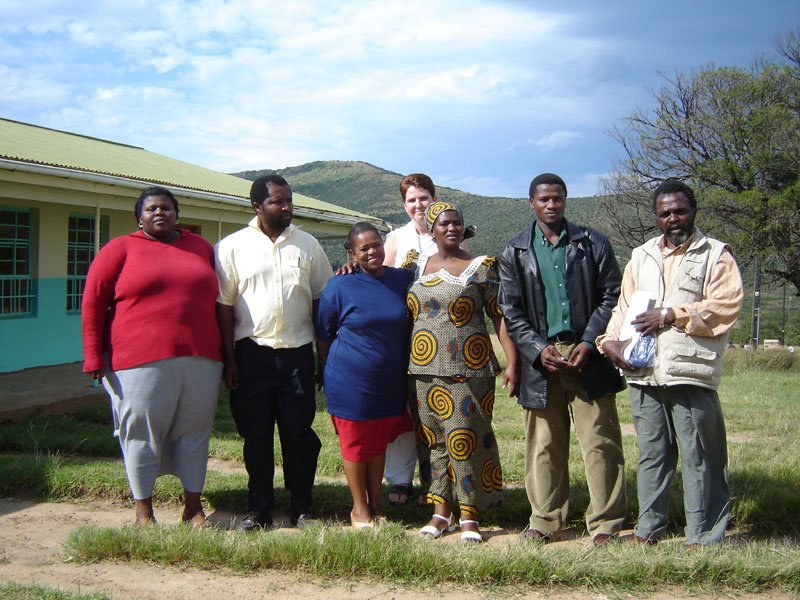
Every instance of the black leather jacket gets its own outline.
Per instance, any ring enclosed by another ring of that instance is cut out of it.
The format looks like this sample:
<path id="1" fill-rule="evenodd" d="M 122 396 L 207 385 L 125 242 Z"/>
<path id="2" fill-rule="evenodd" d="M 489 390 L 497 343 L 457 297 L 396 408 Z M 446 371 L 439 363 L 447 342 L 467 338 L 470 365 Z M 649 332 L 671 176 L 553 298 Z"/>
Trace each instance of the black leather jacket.
<path id="1" fill-rule="evenodd" d="M 499 301 L 509 335 L 519 351 L 521 375 L 518 403 L 527 408 L 545 408 L 547 395 L 547 371 L 539 359 L 540 352 L 548 345 L 544 287 L 541 280 L 531 238 L 536 221 L 532 225 L 509 241 L 498 258 L 501 283 Z M 565 253 L 567 285 L 574 339 L 587 341 L 594 345 L 595 338 L 604 332 L 620 292 L 621 275 L 617 261 L 607 237 L 592 228 L 579 226 L 565 221 L 568 241 Z M 625 388 L 625 382 L 612 362 L 594 350 L 581 376 L 588 399 L 615 393 Z"/>

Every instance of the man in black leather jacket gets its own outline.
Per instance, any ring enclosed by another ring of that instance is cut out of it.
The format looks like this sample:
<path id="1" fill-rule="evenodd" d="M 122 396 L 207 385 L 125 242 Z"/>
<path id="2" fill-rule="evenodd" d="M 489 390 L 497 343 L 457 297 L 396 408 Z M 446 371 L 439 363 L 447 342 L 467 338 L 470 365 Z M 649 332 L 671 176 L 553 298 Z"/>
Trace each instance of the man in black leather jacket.
<path id="1" fill-rule="evenodd" d="M 620 428 L 615 403 L 615 393 L 625 388 L 624 380 L 611 362 L 595 350 L 594 341 L 605 329 L 619 294 L 621 274 L 608 239 L 596 230 L 567 222 L 563 217 L 567 192 L 565 183 L 557 175 L 546 173 L 535 177 L 530 186 L 530 204 L 537 217 L 533 224 L 508 242 L 499 258 L 501 285 L 499 300 L 509 334 L 519 351 L 521 374 L 518 401 L 523 408 L 526 437 L 525 486 L 533 510 L 525 539 L 557 540 L 566 522 L 568 507 L 568 466 L 570 412 L 582 451 L 591 500 L 586 515 L 587 529 L 595 544 L 603 545 L 617 536 L 627 515 Z"/>

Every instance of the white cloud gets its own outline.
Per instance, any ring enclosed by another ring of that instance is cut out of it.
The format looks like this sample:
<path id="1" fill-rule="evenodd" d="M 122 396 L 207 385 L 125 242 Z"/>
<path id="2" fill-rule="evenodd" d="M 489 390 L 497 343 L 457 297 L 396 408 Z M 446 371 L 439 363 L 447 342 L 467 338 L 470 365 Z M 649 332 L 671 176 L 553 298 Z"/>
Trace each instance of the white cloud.
<path id="1" fill-rule="evenodd" d="M 542 151 L 545 152 L 558 148 L 571 145 L 575 141 L 582 137 L 581 133 L 576 131 L 559 130 L 535 140 L 534 145 Z"/>
<path id="2" fill-rule="evenodd" d="M 558 170 L 562 173 L 587 173 L 570 183 L 570 195 L 597 192 L 596 173 L 610 167 L 609 149 L 598 142 L 599 133 L 621 117 L 647 83 L 634 68 L 653 44 L 644 34 L 637 48 L 627 32 L 625 15 L 613 7 L 545 10 L 536 2 L 473 0 L 301 0 L 282 3 L 257 0 L 101 0 L 86 3 L 55 0 L 0 3 L 0 115 L 138 145 L 170 156 L 226 170 L 254 167 L 278 167 L 321 158 L 360 159 L 394 170 L 407 167 L 433 173 L 449 173 L 453 186 L 493 194 L 523 196 L 534 170 Z M 615 19 L 625 21 L 611 31 L 607 25 Z M 669 70 L 672 63 L 652 67 Z"/>
<path id="3" fill-rule="evenodd" d="M 68 100 L 69 96 L 68 86 L 50 80 L 45 77 L 35 74 L 31 74 L 18 69 L 12 69 L 0 64 L 0 116 L 14 117 L 14 112 L 45 108 L 60 104 Z"/>
<path id="4" fill-rule="evenodd" d="M 584 197 L 596 195 L 600 193 L 602 180 L 608 178 L 611 173 L 585 173 L 573 179 L 566 180 L 567 187 L 569 191 L 569 196 L 574 197 Z"/>

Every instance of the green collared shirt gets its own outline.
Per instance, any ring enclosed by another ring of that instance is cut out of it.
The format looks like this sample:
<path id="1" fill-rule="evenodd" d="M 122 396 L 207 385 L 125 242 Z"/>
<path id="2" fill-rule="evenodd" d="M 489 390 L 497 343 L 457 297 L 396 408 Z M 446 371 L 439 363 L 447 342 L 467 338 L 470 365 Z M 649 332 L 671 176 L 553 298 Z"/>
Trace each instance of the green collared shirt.
<path id="1" fill-rule="evenodd" d="M 569 300 L 567 290 L 565 252 L 568 242 L 566 234 L 566 223 L 564 220 L 558 241 L 555 245 L 551 244 L 537 224 L 533 229 L 532 244 L 544 290 L 548 330 L 547 334 L 549 339 L 563 332 L 572 332 L 572 327 Z"/>

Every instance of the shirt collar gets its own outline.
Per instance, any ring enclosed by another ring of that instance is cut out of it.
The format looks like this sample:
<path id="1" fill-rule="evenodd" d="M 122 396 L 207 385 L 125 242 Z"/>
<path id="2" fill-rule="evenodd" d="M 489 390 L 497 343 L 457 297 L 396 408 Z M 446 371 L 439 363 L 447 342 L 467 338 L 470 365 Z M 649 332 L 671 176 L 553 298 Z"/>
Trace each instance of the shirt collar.
<path id="1" fill-rule="evenodd" d="M 283 230 L 280 235 L 274 242 L 276 243 L 289 237 L 294 231 L 298 229 L 297 225 L 291 224 Z M 253 228 L 266 237 L 268 237 L 263 232 L 260 227 L 260 226 L 257 214 L 249 221 L 248 226 Z"/>
<path id="2" fill-rule="evenodd" d="M 535 238 L 539 245 L 543 247 L 551 246 L 556 247 L 565 242 L 566 236 L 566 220 L 563 219 L 558 241 L 554 244 L 551 244 L 549 240 L 539 226 L 538 221 L 534 222 L 534 232 Z"/>

